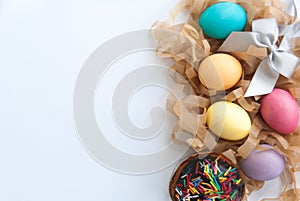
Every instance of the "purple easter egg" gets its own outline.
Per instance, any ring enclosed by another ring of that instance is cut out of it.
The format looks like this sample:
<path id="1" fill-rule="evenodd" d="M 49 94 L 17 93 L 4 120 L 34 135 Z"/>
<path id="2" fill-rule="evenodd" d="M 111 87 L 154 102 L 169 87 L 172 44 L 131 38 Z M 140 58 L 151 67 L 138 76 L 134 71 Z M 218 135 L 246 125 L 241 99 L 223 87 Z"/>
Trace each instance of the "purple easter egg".
<path id="1" fill-rule="evenodd" d="M 265 144 L 260 145 L 269 149 L 265 150 L 256 150 L 252 151 L 250 155 L 246 158 L 241 160 L 239 164 L 241 169 L 249 178 L 260 181 L 264 181 L 271 180 L 281 175 L 285 168 L 285 158 L 280 154 L 276 151 L 274 149 L 272 146 Z"/>
<path id="2" fill-rule="evenodd" d="M 281 89 L 275 88 L 271 93 L 267 95 L 262 98 L 261 103 L 260 111 L 263 118 L 268 125 L 273 129 L 278 132 L 282 134 L 288 134 L 293 132 L 297 128 L 299 119 L 299 107 L 294 97 L 290 93 L 286 91 Z"/>

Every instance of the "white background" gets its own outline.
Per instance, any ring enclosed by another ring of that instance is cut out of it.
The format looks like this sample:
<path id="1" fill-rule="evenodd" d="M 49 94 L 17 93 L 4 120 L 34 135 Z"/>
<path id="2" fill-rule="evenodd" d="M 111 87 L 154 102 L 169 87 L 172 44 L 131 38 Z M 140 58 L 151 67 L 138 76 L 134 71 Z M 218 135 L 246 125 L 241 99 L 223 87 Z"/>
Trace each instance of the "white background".
<path id="1" fill-rule="evenodd" d="M 168 189 L 168 184 L 174 165 L 154 174 L 139 176 L 120 174 L 104 167 L 98 163 L 88 154 L 79 141 L 73 119 L 72 103 L 74 86 L 81 67 L 85 60 L 96 48 L 109 39 L 126 32 L 150 27 L 154 21 L 165 19 L 169 10 L 176 4 L 177 0 L 129 0 L 125 1 L 117 0 L 104 1 L 88 0 L 0 0 L 0 90 L 1 94 L 0 109 L 0 201 L 110 201 L 114 200 L 135 201 L 164 201 L 169 200 Z M 271 185 L 274 193 L 280 186 L 277 180 Z M 257 200 L 261 194 L 269 196 L 273 193 L 259 192 L 252 200 Z"/>

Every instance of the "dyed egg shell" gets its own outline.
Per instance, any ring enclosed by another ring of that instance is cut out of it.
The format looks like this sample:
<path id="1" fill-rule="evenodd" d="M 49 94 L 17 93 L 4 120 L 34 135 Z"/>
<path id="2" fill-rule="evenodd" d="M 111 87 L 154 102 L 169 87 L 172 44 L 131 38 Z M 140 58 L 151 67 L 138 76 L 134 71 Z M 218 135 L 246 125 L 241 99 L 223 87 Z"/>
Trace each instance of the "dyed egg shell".
<path id="1" fill-rule="evenodd" d="M 198 74 L 201 83 L 205 86 L 210 89 L 218 90 L 219 91 L 226 90 L 234 86 L 240 79 L 242 75 L 242 66 L 240 62 L 234 57 L 228 54 L 218 53 L 209 56 L 202 61 L 199 67 Z"/>
<path id="2" fill-rule="evenodd" d="M 241 107 L 236 104 L 229 102 L 224 101 L 220 101 L 213 104 L 208 108 L 207 113 L 207 124 L 210 130 L 218 136 L 224 139 L 229 140 L 239 140 L 245 138 L 248 134 L 250 130 L 251 126 L 251 121 L 249 116 L 247 112 Z"/>
<path id="3" fill-rule="evenodd" d="M 265 122 L 273 129 L 278 132 L 282 134 L 288 134 L 292 132 L 297 128 L 299 120 L 299 107 L 296 101 L 290 93 L 286 91 L 281 89 L 275 88 L 271 93 L 267 95 L 262 98 L 261 103 L 260 112 Z"/>
<path id="4" fill-rule="evenodd" d="M 269 149 L 265 150 L 256 150 L 252 151 L 250 155 L 246 158 L 241 160 L 239 164 L 242 171 L 250 178 L 255 179 L 253 180 L 264 181 L 271 180 L 281 175 L 285 167 L 285 158 L 280 154 L 276 151 L 274 150 L 272 146 L 264 144 L 265 145 L 260 145 Z"/>
<path id="5" fill-rule="evenodd" d="M 199 24 L 202 29 L 204 34 L 212 38 L 219 39 L 225 39 L 231 32 L 236 31 L 240 31 L 244 30 L 246 24 L 247 18 L 246 12 L 240 5 L 230 2 L 222 2 L 213 5 L 207 8 L 201 15 L 199 20 Z"/>

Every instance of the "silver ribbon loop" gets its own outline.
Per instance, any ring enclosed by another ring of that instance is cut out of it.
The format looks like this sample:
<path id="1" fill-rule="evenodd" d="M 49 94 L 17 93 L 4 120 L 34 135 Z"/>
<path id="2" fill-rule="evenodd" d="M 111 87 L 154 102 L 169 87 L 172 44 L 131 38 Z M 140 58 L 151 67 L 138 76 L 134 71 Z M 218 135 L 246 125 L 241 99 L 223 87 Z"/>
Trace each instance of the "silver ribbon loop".
<path id="1" fill-rule="evenodd" d="M 227 38 L 219 49 L 218 52 L 247 52 L 249 46 L 254 45 L 263 48 L 267 48 L 268 52 L 268 56 L 264 58 L 259 65 L 249 86 L 244 96 L 247 97 L 267 94 L 271 92 L 275 86 L 280 74 L 288 78 L 292 76 L 300 60 L 290 50 L 290 43 L 291 39 L 295 34 L 296 32 L 300 31 L 300 24 L 299 22 L 290 27 L 289 30 L 283 38 L 281 43 L 279 47 L 275 44 L 278 40 L 279 34 L 279 30 L 278 25 L 275 18 L 264 19 L 254 20 L 252 24 L 252 32 L 232 32 Z"/>

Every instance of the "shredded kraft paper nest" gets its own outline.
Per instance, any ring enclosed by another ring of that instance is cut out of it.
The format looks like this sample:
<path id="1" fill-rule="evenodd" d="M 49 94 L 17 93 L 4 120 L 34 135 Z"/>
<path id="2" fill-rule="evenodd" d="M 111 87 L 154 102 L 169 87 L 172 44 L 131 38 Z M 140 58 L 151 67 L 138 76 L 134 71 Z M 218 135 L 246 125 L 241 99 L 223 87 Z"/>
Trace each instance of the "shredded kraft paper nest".
<path id="1" fill-rule="evenodd" d="M 151 33 L 158 42 L 157 49 L 157 55 L 161 58 L 170 58 L 175 62 L 170 68 L 170 74 L 176 83 L 172 92 L 169 96 L 167 102 L 167 109 L 178 117 L 178 122 L 174 127 L 172 135 L 173 140 L 178 143 L 186 143 L 198 153 L 204 153 L 215 152 L 222 153 L 229 158 L 237 165 L 240 159 L 247 157 L 254 149 L 265 149 L 258 144 L 265 143 L 272 145 L 277 151 L 285 156 L 287 164 L 284 173 L 281 175 L 284 186 L 279 198 L 266 198 L 262 200 L 270 200 L 293 201 L 300 200 L 300 189 L 297 189 L 296 179 L 294 173 L 300 172 L 300 129 L 289 135 L 282 135 L 269 128 L 260 117 L 259 111 L 260 103 L 259 105 L 260 96 L 250 97 L 245 98 L 244 95 L 257 68 L 262 59 L 266 57 L 267 51 L 265 48 L 259 48 L 255 46 L 250 46 L 246 52 L 231 52 L 232 55 L 240 60 L 243 66 L 243 77 L 235 87 L 225 92 L 220 92 L 209 90 L 202 85 L 199 80 L 197 71 L 202 60 L 208 56 L 217 52 L 218 48 L 222 45 L 223 41 L 207 38 L 203 34 L 198 22 L 201 13 L 209 6 L 222 1 L 216 0 L 181 0 L 171 11 L 165 22 L 156 22 L 151 29 Z M 206 123 L 206 112 L 209 106 L 214 102 L 219 100 L 225 100 L 233 102 L 244 108 L 248 113 L 252 121 L 252 125 L 248 138 L 238 141 L 228 141 L 220 139 L 208 130 Z M 285 13 L 286 4 L 279 0 L 233 0 L 229 2 L 235 2 L 241 5 L 247 11 L 247 22 L 246 31 L 251 31 L 251 24 L 253 20 L 257 19 L 275 17 L 279 25 L 286 25 L 294 23 L 296 17 Z M 284 89 L 290 92 L 300 105 L 300 64 L 290 79 L 280 76 L 275 87 Z M 264 186 L 264 182 L 252 180 L 243 174 L 244 181 L 246 188 L 246 192 L 245 201 L 252 192 L 261 188 Z M 300 38 L 294 37 L 291 41 L 291 51 L 298 57 L 300 57 Z M 176 18 L 182 12 L 188 13 L 189 18 L 186 23 L 175 24 Z M 188 138 L 185 133 L 189 133 Z"/>

